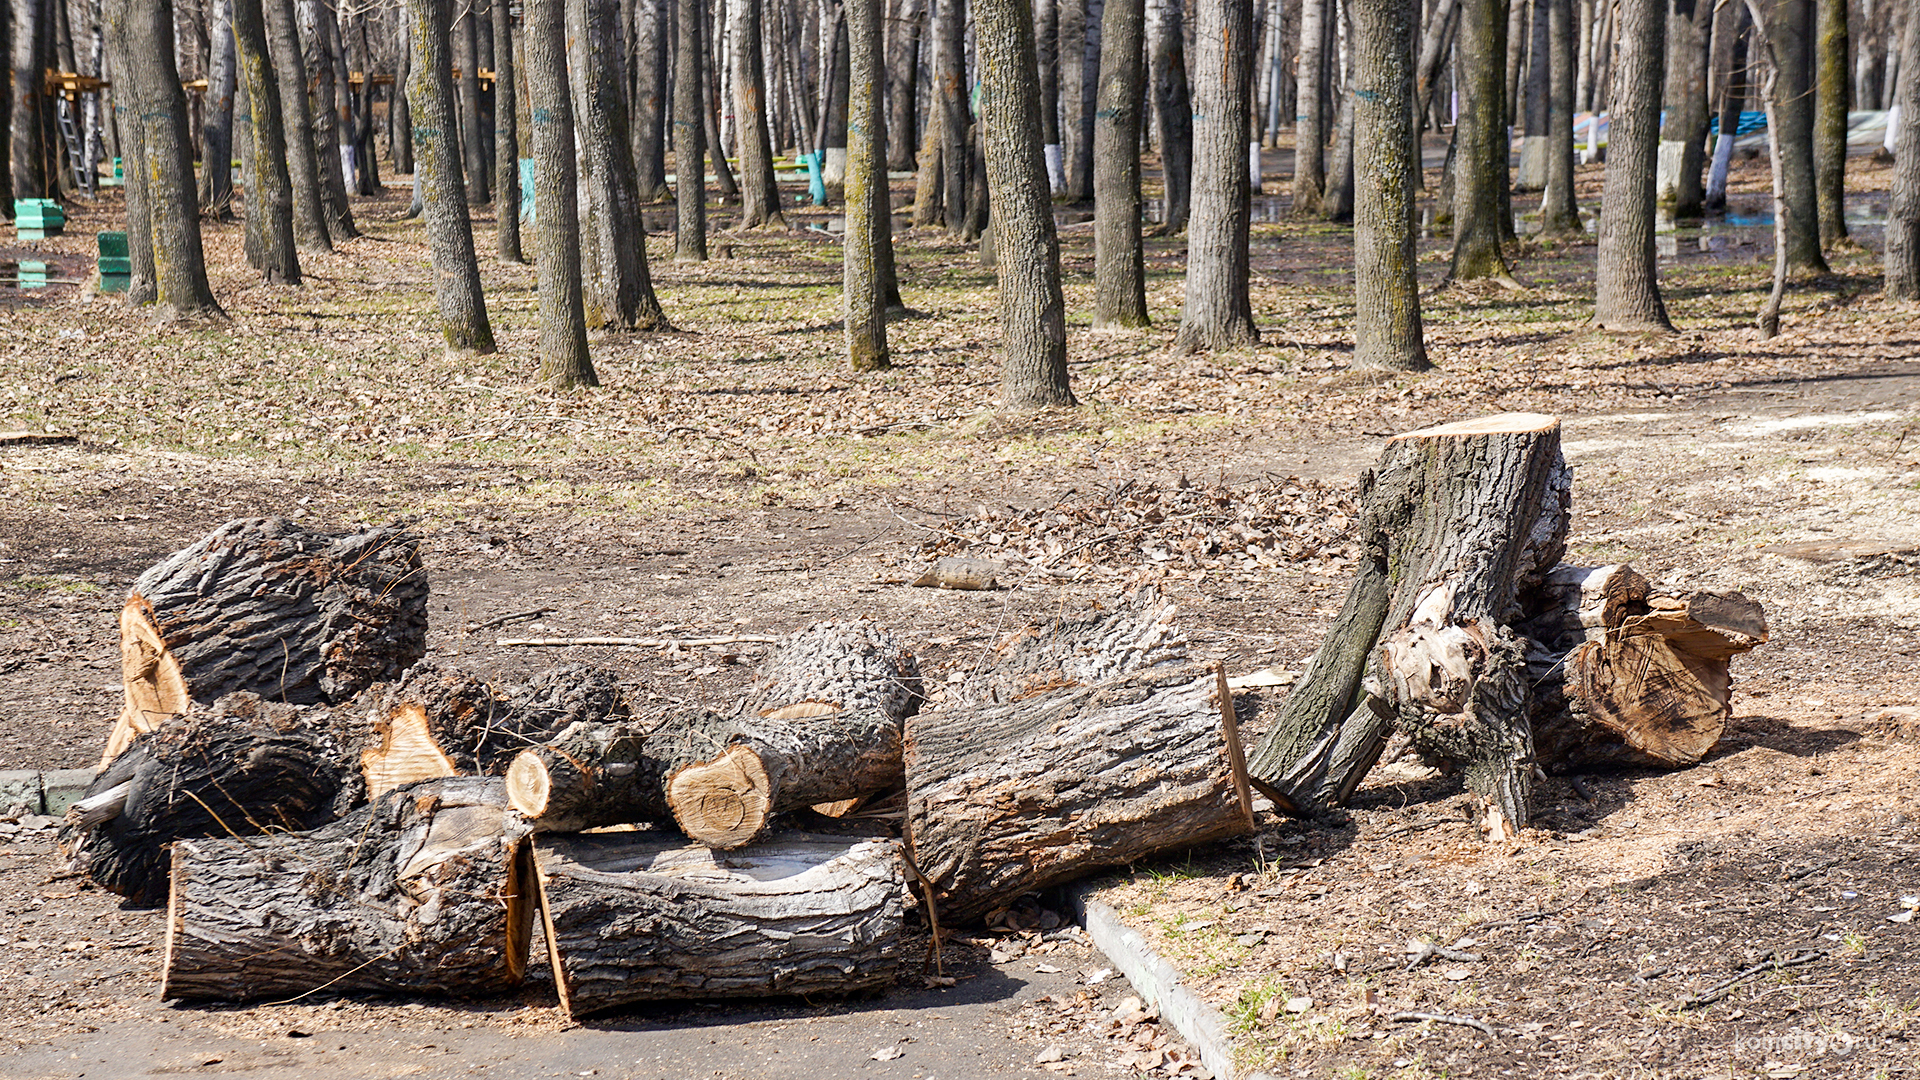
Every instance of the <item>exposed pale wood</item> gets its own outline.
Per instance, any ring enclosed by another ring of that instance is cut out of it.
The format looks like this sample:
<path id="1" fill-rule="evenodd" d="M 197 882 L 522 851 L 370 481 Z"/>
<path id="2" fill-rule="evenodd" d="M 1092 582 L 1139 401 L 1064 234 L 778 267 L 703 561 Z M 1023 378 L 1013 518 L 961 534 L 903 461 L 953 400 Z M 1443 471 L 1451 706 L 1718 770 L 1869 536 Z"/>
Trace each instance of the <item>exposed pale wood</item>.
<path id="1" fill-rule="evenodd" d="M 321 991 L 398 991 L 470 997 L 497 992 L 520 983 L 531 933 L 531 870 L 523 830 L 506 810 L 503 784 L 498 778 L 452 778 L 405 787 L 329 826 L 307 833 L 274 833 L 256 837 L 182 840 L 173 846 L 162 998 L 248 1001 L 290 999 Z"/>
<path id="2" fill-rule="evenodd" d="M 664 821 L 669 817 L 657 768 L 650 766 L 643 752 L 645 733 L 634 724 L 600 724 L 582 721 L 564 728 L 549 743 L 524 750 L 512 759 L 505 777 L 510 804 L 542 832 L 573 832 L 590 827 L 646 821 Z"/>
<path id="3" fill-rule="evenodd" d="M 783 834 L 748 849 L 723 854 L 662 831 L 539 839 L 534 846 L 549 952 L 563 1007 L 575 1018 L 637 1002 L 667 999 L 842 994 L 879 989 L 895 981 L 901 963 L 904 871 L 897 840 Z"/>
<path id="4" fill-rule="evenodd" d="M 1552 415 L 1527 413 L 1506 413 L 1460 421 L 1402 433 L 1390 437 L 1390 442 L 1415 439 L 1444 438 L 1492 434 L 1543 433 L 1556 430 L 1559 424 L 1558 418 Z"/>
<path id="5" fill-rule="evenodd" d="M 1226 748 L 1236 797 L 1245 815 L 1249 831 L 1255 829 L 1255 815 L 1243 747 L 1240 740 L 1235 703 L 1223 664 L 1215 664 L 1216 696 L 1219 708 L 1222 738 Z"/>

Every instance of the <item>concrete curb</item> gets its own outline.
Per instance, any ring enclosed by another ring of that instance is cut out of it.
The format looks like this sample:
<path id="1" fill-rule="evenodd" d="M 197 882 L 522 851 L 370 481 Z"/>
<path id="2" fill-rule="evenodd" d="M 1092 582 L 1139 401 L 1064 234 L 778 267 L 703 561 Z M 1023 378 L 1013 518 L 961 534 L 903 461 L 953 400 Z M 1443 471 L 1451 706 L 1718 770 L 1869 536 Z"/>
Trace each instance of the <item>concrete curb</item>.
<path id="1" fill-rule="evenodd" d="M 24 807 L 27 814 L 63 817 L 73 803 L 84 797 L 98 770 L 93 768 L 53 770 L 0 770 L 0 814 L 17 805 Z"/>
<path id="2" fill-rule="evenodd" d="M 1074 912 L 1095 947 L 1113 963 L 1139 993 L 1197 1052 L 1216 1080 L 1272 1080 L 1266 1073 L 1238 1071 L 1234 1063 L 1234 1045 L 1223 1016 L 1184 986 L 1180 971 L 1158 954 L 1140 933 L 1127 926 L 1110 906 L 1091 897 L 1092 888 L 1080 884 L 1067 889 Z"/>

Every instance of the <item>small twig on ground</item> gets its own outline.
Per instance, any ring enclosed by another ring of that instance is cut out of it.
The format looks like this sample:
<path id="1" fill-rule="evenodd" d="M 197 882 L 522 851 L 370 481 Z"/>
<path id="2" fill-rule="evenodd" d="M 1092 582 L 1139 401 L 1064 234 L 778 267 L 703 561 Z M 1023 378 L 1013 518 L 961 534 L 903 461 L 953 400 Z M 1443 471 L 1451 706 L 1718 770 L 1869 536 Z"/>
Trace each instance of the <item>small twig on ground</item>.
<path id="1" fill-rule="evenodd" d="M 779 636 L 759 634 L 739 634 L 704 638 L 618 637 L 543 638 L 533 639 L 499 639 L 495 644 L 502 647 L 555 647 L 598 646 L 672 648 L 687 648 L 745 643 L 778 643 Z"/>
<path id="2" fill-rule="evenodd" d="M 535 619 L 554 612 L 558 609 L 544 607 L 496 617 L 470 627 L 467 632 L 474 633 L 503 626 L 508 623 Z"/>
<path id="3" fill-rule="evenodd" d="M 1807 964 L 1826 957 L 1826 953 L 1819 950 L 1809 950 L 1794 956 L 1782 959 L 1772 959 L 1740 971 L 1730 978 L 1706 991 L 1680 999 L 1677 1006 L 1682 1009 L 1694 1008 L 1718 1001 L 1739 983 L 1755 975 L 1769 971 Z"/>
<path id="4" fill-rule="evenodd" d="M 1383 840 L 1410 833 L 1422 831 L 1448 824 L 1455 823 L 1456 819 L 1450 818 L 1417 823 L 1392 830 L 1368 839 L 1377 840 Z"/>
<path id="5" fill-rule="evenodd" d="M 1794 872 L 1787 874 L 1784 880 L 1791 882 L 1796 881 L 1836 866 L 1843 861 L 1843 857 L 1836 857 L 1810 865 Z"/>
<path id="6" fill-rule="evenodd" d="M 1492 1038 L 1499 1038 L 1492 1027 L 1481 1021 L 1474 1018 L 1424 1012 L 1404 1011 L 1391 1014 L 1387 1020 L 1397 1023 L 1426 1021 L 1472 1028 L 1481 1032 Z"/>
<path id="7" fill-rule="evenodd" d="M 1414 939 L 1409 941 L 1406 951 L 1408 959 L 1405 970 L 1410 970 L 1435 957 L 1456 962 L 1477 962 L 1482 959 L 1479 955 L 1445 947 L 1424 939 Z"/>

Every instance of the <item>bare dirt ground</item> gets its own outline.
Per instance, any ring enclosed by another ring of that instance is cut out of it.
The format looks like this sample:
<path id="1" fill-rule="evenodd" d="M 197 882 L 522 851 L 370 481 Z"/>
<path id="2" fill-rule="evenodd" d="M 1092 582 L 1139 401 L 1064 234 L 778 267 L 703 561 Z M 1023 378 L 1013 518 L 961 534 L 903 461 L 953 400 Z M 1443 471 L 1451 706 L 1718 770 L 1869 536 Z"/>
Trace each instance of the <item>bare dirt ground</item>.
<path id="1" fill-rule="evenodd" d="M 1747 327 L 1765 292 L 1766 229 L 1681 232 L 1661 268 L 1678 336 L 1621 340 L 1589 332 L 1593 248 L 1527 249 L 1517 268 L 1529 293 L 1437 290 L 1425 304 L 1435 373 L 1381 379 L 1350 372 L 1350 258 L 1345 230 L 1288 222 L 1255 226 L 1257 348 L 1208 358 L 1173 355 L 1183 241 L 1150 244 L 1152 331 L 1116 336 L 1086 329 L 1092 242 L 1083 227 L 1064 230 L 1076 412 L 1029 417 L 995 412 L 991 271 L 938 233 L 901 237 L 901 281 L 916 315 L 892 325 L 896 369 L 857 379 L 839 363 L 838 246 L 822 233 L 738 236 L 730 259 L 676 267 L 655 237 L 656 287 L 679 332 L 596 341 L 602 390 L 560 397 L 530 384 L 536 316 L 526 267 L 485 267 L 501 354 L 447 358 L 425 323 L 432 304 L 418 224 L 397 222 L 399 196 L 356 208 L 370 235 L 308 260 L 309 285 L 271 291 L 243 273 L 235 225 L 208 230 L 230 326 L 166 329 L 68 288 L 0 299 L 0 428 L 61 432 L 73 443 L 0 446 L 0 768 L 91 765 L 119 702 L 115 612 L 137 573 L 230 517 L 280 514 L 334 529 L 404 517 L 421 533 L 434 592 L 430 654 L 495 675 L 585 660 L 618 668 L 658 700 L 730 700 L 752 679 L 756 645 L 687 650 L 509 647 L 508 637 L 770 633 L 863 613 L 902 633 L 938 680 L 1024 622 L 1153 586 L 1177 602 L 1196 653 L 1242 670 L 1298 670 L 1345 593 L 1352 486 L 1390 433 L 1503 409 L 1558 413 L 1575 479 L 1574 562 L 1631 561 L 1657 582 L 1744 590 L 1766 605 L 1774 639 L 1735 663 L 1737 721 L 1721 749 L 1695 770 L 1557 778 L 1543 785 L 1539 817 L 1512 850 L 1481 846 L 1458 811 L 1459 784 L 1403 764 L 1378 769 L 1340 828 L 1264 818 L 1261 837 L 1115 874 L 1103 894 L 1234 1019 L 1248 1067 L 1309 1076 L 1910 1076 L 1920 1069 L 1920 926 L 1890 920 L 1920 888 L 1920 329 L 1920 309 L 1881 301 L 1872 254 L 1838 257 L 1835 278 L 1790 293 L 1784 336 L 1762 343 Z M 968 932 L 951 988 L 909 984 L 874 1002 L 687 1007 L 570 1026 L 538 978 L 516 997 L 465 1004 L 327 998 L 256 1010 L 157 1004 L 160 922 L 65 874 L 47 830 L 0 822 L 0 1076 L 252 1075 L 1187 1075 L 1197 1071 L 1082 944 L 1034 926 Z M 931 555 L 958 552 L 1001 560 L 1005 589 L 963 594 L 908 586 Z M 95 220 L 42 248 L 77 277 Z M 1410 938 L 1478 957 L 1406 966 Z M 1422 280 L 1439 285 L 1444 239 L 1423 246 Z M 1884 177 L 1857 201 L 1868 247 Z M 1474 1019 L 1487 1027 L 1390 1019 L 1401 1011 Z M 1735 189 L 1751 202 L 1767 181 L 1749 165 Z M 1716 1000 L 1688 1001 L 1748 972 Z"/>

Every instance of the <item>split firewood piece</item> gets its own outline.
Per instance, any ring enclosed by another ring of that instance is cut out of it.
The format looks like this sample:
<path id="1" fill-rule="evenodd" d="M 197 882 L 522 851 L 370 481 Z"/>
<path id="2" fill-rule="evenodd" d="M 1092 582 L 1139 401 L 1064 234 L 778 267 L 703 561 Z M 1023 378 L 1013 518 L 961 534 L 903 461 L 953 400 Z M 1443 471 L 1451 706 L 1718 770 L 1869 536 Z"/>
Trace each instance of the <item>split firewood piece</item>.
<path id="1" fill-rule="evenodd" d="M 191 705 L 187 714 L 159 731 L 143 735 L 99 773 L 82 800 L 70 811 L 60 839 L 73 869 L 137 907 L 156 906 L 166 898 L 166 846 L 182 838 L 256 835 L 270 831 L 302 831 L 330 822 L 364 800 L 364 787 L 349 748 L 357 744 L 350 717 L 337 710 L 264 702 L 255 694 L 240 692 L 207 706 Z"/>
<path id="2" fill-rule="evenodd" d="M 542 672 L 523 684 L 495 687 L 467 673 L 425 661 L 413 666 L 399 681 L 372 689 L 367 706 L 372 731 L 359 760 L 370 797 L 418 780 L 457 775 L 493 775 L 503 772 L 512 758 L 530 745 L 542 744 L 571 722 L 618 722 L 629 717 L 624 690 L 615 674 L 585 665 L 571 665 Z"/>
<path id="3" fill-rule="evenodd" d="M 1092 686 L 1071 688 L 1018 701 L 928 712 L 907 721 L 906 754 L 909 836 L 916 865 L 935 891 L 943 923 L 973 921 L 1029 891 L 1073 879 L 1093 870 L 1250 831 L 1248 814 L 1236 792 L 1233 766 L 1222 735 L 1216 673 L 1198 666 L 1156 667 Z"/>
<path id="4" fill-rule="evenodd" d="M 428 993 L 466 997 L 495 993 L 521 982 L 531 935 L 533 873 L 524 829 L 508 811 L 500 778 L 450 778 L 403 787 L 337 822 L 312 832 L 178 841 L 173 848 L 162 999 L 260 1000 L 293 998 L 320 990 Z"/>
<path id="5" fill-rule="evenodd" d="M 780 640 L 764 669 L 752 708 L 763 716 L 794 720 L 837 710 L 877 709 L 898 720 L 918 711 L 925 698 L 917 659 L 890 633 L 866 619 L 817 623 Z"/>
<path id="6" fill-rule="evenodd" d="M 563 1006 L 575 1018 L 640 1001 L 855 993 L 883 988 L 895 981 L 901 965 L 905 871 L 898 840 L 780 834 L 750 848 L 723 854 L 662 831 L 537 838 L 534 848 L 549 957 Z"/>
<path id="7" fill-rule="evenodd" d="M 1699 591 L 1679 596 L 1658 592 L 1630 566 L 1556 567 L 1539 594 L 1545 609 L 1521 627 L 1539 643 L 1529 662 L 1536 688 L 1532 723 L 1538 759 L 1550 770 L 1629 766 L 1680 767 L 1696 764 L 1718 743 L 1732 714 L 1730 658 L 1768 640 L 1770 634 L 1762 606 L 1740 592 Z"/>
<path id="8" fill-rule="evenodd" d="M 770 717 L 741 717 L 722 728 L 697 732 L 697 739 L 725 739 L 725 751 L 675 769 L 667 781 L 666 800 L 678 825 L 691 838 L 714 848 L 734 849 L 752 842 L 766 830 L 774 815 L 808 806 L 853 800 L 897 787 L 904 780 L 900 722 L 880 709 L 861 709 L 808 718 L 777 720 Z M 647 751 L 669 759 L 699 750 L 691 744 L 683 752 L 667 748 L 666 740 L 685 735 L 670 726 L 654 733 Z"/>
<path id="9" fill-rule="evenodd" d="M 1412 432 L 1390 440 L 1379 466 L 1362 477 L 1360 536 L 1366 552 L 1342 610 L 1269 731 L 1249 758 L 1250 772 L 1281 808 L 1305 813 L 1346 801 L 1378 757 L 1390 728 L 1397 725 L 1422 752 L 1463 766 L 1468 786 L 1483 799 L 1487 833 L 1508 838 L 1528 819 L 1533 764 L 1524 645 L 1509 627 L 1521 614 L 1518 597 L 1539 584 L 1563 553 L 1568 529 L 1570 475 L 1560 453 L 1560 423 L 1550 415 L 1508 414 Z"/>
<path id="10" fill-rule="evenodd" d="M 251 691 L 273 700 L 304 704 L 343 702 L 375 682 L 395 678 L 424 653 L 429 588 L 414 535 L 393 527 L 341 535 L 315 533 L 279 518 L 233 520 L 140 575 L 120 615 L 125 706 L 107 741 L 103 764 L 125 749 L 136 735 L 155 729 L 196 702 L 206 704 L 232 692 Z"/>
<path id="11" fill-rule="evenodd" d="M 1058 618 L 1018 629 L 997 642 L 990 654 L 967 665 L 964 679 L 947 688 L 947 707 L 1009 702 L 1063 688 L 1093 684 L 1161 664 L 1178 665 L 1187 661 L 1187 641 L 1173 621 L 1177 608 L 1145 589 L 1129 600 L 1076 618 Z"/>

